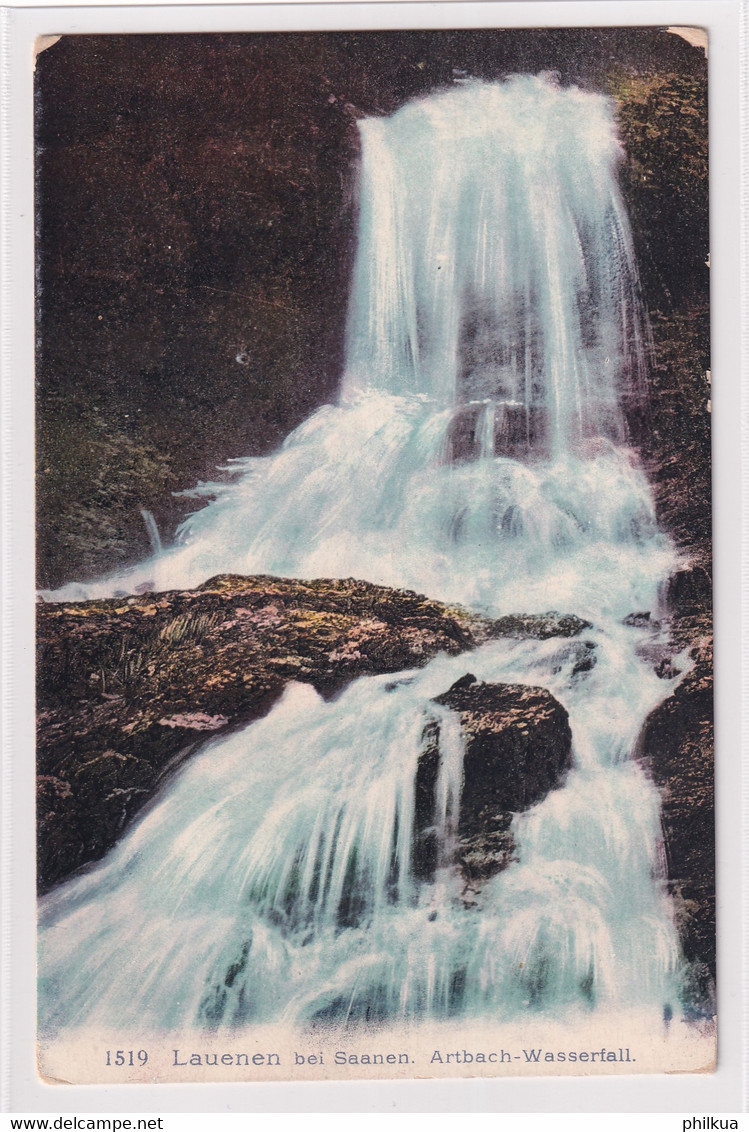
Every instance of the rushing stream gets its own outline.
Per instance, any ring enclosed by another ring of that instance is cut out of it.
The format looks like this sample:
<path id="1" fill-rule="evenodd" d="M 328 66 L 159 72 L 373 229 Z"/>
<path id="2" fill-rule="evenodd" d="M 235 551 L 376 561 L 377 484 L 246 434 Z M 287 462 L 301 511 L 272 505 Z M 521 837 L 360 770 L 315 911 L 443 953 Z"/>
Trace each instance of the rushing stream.
<path id="1" fill-rule="evenodd" d="M 233 461 L 230 482 L 198 489 L 212 500 L 185 523 L 175 544 L 118 578 L 58 590 L 56 598 L 102 597 L 150 583 L 157 589 L 190 587 L 221 571 L 315 577 L 351 576 L 415 590 L 494 614 L 558 610 L 588 618 L 596 663 L 580 672 L 574 641 L 493 641 L 467 657 L 439 657 L 420 671 L 359 679 L 331 703 L 294 683 L 266 718 L 210 746 L 186 765 L 103 863 L 43 899 L 39 1006 L 46 1031 L 80 1023 L 215 1027 L 272 1021 L 439 1019 L 454 1016 L 515 1019 L 525 1012 L 630 1008 L 678 1009 L 679 948 L 662 874 L 659 794 L 630 756 L 646 715 L 675 685 L 654 673 L 647 629 L 621 623 L 632 612 L 658 610 L 663 584 L 676 566 L 675 550 L 657 527 L 648 483 L 626 439 L 626 408 L 644 397 L 646 353 L 629 229 L 615 178 L 620 151 L 608 99 L 524 75 L 500 84 L 466 83 L 363 123 L 359 243 L 349 322 L 347 361 L 339 402 L 315 412 L 271 457 Z M 470 668 L 479 680 L 546 686 L 569 712 L 575 763 L 563 785 L 513 821 L 518 860 L 467 899 L 452 859 L 464 769 L 458 717 L 432 701 Z M 416 770 L 428 722 L 439 724 L 440 756 L 435 821 L 440 866 L 429 880 L 418 880 L 412 868 Z"/>

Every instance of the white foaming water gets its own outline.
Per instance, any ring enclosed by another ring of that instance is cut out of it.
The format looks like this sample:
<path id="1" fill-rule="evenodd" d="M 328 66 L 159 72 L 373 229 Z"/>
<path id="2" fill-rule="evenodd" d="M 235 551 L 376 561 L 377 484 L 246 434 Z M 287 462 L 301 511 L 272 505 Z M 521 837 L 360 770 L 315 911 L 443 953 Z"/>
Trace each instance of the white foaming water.
<path id="1" fill-rule="evenodd" d="M 323 407 L 293 433 L 275 456 L 236 462 L 237 482 L 206 489 L 216 498 L 184 524 L 178 545 L 116 578 L 83 585 L 73 584 L 50 596 L 62 601 L 114 596 L 147 583 L 158 591 L 195 586 L 218 573 L 270 574 L 303 578 L 354 576 L 497 612 L 558 608 L 598 617 L 654 608 L 658 584 L 673 566 L 671 543 L 657 529 L 649 486 L 632 452 L 605 439 L 589 440 L 553 459 L 488 456 L 487 408 L 475 406 L 476 436 L 469 436 L 474 458 L 453 459 L 451 433 L 466 407 L 446 411 L 425 400 L 374 392 L 360 395 L 347 405 Z"/>
<path id="2" fill-rule="evenodd" d="M 619 623 L 631 611 L 657 609 L 659 589 L 676 563 L 673 547 L 657 528 L 648 483 L 624 440 L 624 403 L 639 391 L 645 366 L 629 234 L 614 178 L 619 146 L 606 99 L 526 76 L 496 85 L 472 83 L 407 106 L 390 118 L 362 122 L 362 201 L 346 370 L 340 404 L 319 409 L 272 457 L 234 462 L 232 483 L 203 488 L 212 501 L 183 525 L 177 545 L 116 579 L 57 591 L 56 598 L 105 596 L 149 581 L 158 589 L 192 586 L 219 572 L 362 577 L 497 613 L 561 610 L 587 616 L 597 626 L 584 636 L 593 666 L 580 665 L 580 642 L 495 642 L 463 658 L 438 658 L 419 672 L 358 680 L 330 704 L 295 684 L 265 719 L 208 748 L 187 765 L 104 863 L 43 900 L 40 959 L 42 1024 L 50 1031 L 79 1023 L 217 1027 L 280 1019 L 297 1023 L 476 1016 L 510 1020 L 527 1011 L 676 1005 L 680 951 L 662 878 L 658 793 L 630 757 L 643 719 L 671 688 L 640 655 L 645 631 Z M 569 711 L 575 763 L 563 785 L 513 821 L 518 860 L 468 898 L 452 860 L 463 773 L 462 741 L 456 717 L 432 701 L 469 669 L 481 680 L 547 686 Z M 417 769 L 429 724 L 439 725 L 439 765 L 433 826 L 439 850 L 435 876 L 421 880 L 413 867 Z"/>

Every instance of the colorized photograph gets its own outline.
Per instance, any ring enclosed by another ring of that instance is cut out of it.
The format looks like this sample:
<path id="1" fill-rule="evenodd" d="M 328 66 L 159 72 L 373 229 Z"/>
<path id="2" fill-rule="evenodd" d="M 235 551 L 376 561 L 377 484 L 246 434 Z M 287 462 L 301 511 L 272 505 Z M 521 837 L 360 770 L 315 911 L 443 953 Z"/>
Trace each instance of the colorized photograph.
<path id="1" fill-rule="evenodd" d="M 711 1072 L 716 1056 L 707 65 L 708 33 L 696 27 L 69 35 L 40 42 L 36 61 L 37 405 L 37 700 L 38 1066 L 43 1080 L 78 1084 Z"/>

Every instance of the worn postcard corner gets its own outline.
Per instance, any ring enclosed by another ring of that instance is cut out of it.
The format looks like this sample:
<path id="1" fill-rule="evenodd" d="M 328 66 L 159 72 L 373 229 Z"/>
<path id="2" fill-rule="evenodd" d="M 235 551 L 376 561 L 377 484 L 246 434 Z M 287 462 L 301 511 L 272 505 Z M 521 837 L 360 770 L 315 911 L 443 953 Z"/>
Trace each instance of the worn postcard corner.
<path id="1" fill-rule="evenodd" d="M 46 36 L 36 41 L 37 401 L 38 1062 L 44 1081 L 62 1084 L 444 1078 L 712 1072 L 716 1059 L 707 71 L 707 32 L 686 26 Z"/>

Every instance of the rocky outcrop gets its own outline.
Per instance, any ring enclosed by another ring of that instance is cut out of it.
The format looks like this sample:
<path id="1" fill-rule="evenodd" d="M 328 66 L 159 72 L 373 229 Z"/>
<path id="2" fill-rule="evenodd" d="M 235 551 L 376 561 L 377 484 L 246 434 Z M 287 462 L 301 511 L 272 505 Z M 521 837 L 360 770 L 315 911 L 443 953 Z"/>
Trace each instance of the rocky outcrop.
<path id="1" fill-rule="evenodd" d="M 514 859 L 515 847 L 510 828 L 515 813 L 525 810 L 543 799 L 550 790 L 560 785 L 572 761 L 572 738 L 566 710 L 546 689 L 521 685 L 480 683 L 469 673 L 434 701 L 458 713 L 465 742 L 463 786 L 455 858 L 465 878 L 469 891 L 507 866 Z M 435 723 L 429 731 L 417 775 L 415 864 L 418 875 L 427 876 L 437 865 L 437 847 L 433 832 L 436 784 L 439 761 L 439 726 Z"/>
<path id="2" fill-rule="evenodd" d="M 685 653 L 689 667 L 674 691 L 650 713 L 642 729 L 636 753 L 660 790 L 668 888 L 673 896 L 677 923 L 687 967 L 683 996 L 686 1007 L 709 1016 L 714 1012 L 716 961 L 713 676 L 712 597 L 710 546 L 703 540 L 687 541 L 696 532 L 677 528 L 671 532 L 692 560 L 670 577 L 662 599 L 667 615 L 660 624 L 652 620 L 649 612 L 632 614 L 624 623 L 663 629 L 659 638 L 642 646 L 641 655 L 651 661 L 657 676 L 670 680 L 685 671 Z"/>
<path id="3" fill-rule="evenodd" d="M 537 618 L 520 616 L 491 621 L 413 594 L 350 579 L 309 581 L 222 575 L 193 590 L 81 603 L 41 604 L 38 608 L 38 880 L 44 890 L 84 863 L 102 856 L 161 782 L 202 741 L 259 717 L 270 708 L 290 680 L 308 682 L 326 697 L 360 675 L 389 672 L 423 665 L 438 653 L 457 654 L 495 637 L 575 636 L 588 624 L 579 618 L 548 614 Z"/>
<path id="4" fill-rule="evenodd" d="M 712 640 L 709 617 L 675 620 L 673 631 L 675 642 L 688 645 L 693 666 L 675 690 L 647 718 L 639 743 L 639 755 L 662 792 L 662 814 L 669 888 L 673 895 L 684 955 L 689 965 L 684 995 L 687 1004 L 700 1012 L 713 1012 L 716 950 L 715 921 L 715 858 Z"/>

